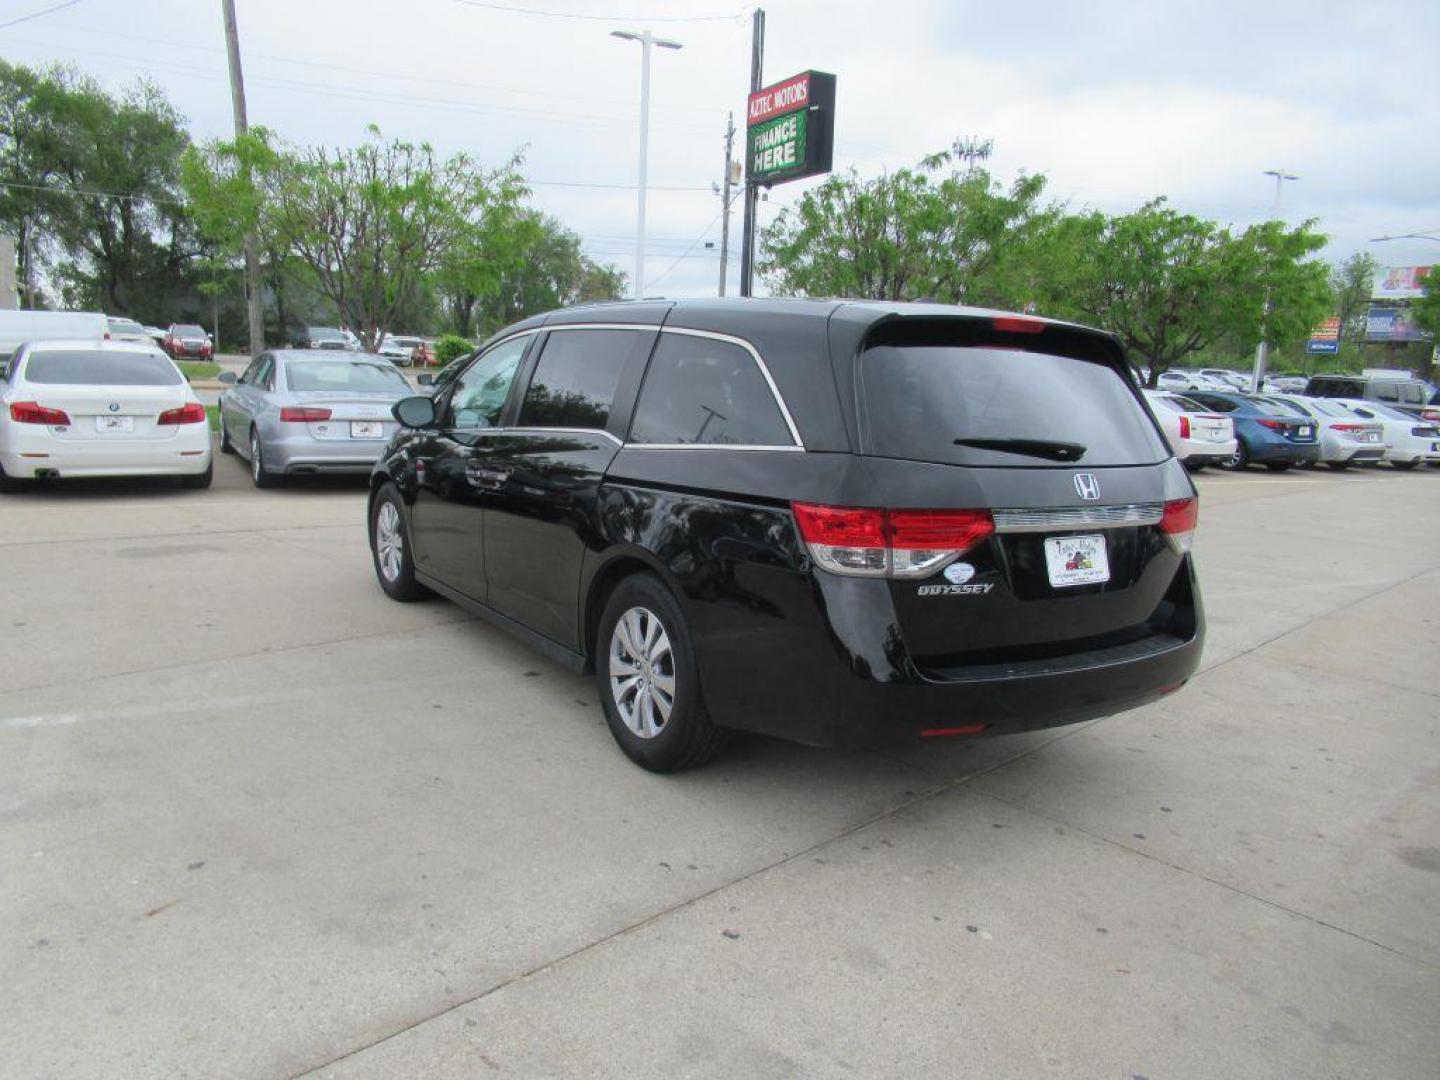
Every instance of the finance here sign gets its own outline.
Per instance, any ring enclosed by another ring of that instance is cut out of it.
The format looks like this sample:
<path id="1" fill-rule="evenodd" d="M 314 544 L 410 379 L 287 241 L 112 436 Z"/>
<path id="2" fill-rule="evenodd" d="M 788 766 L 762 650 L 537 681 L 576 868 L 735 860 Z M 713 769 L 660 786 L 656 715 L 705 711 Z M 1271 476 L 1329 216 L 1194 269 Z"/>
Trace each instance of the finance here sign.
<path id="1" fill-rule="evenodd" d="M 810 70 L 750 94 L 747 111 L 747 174 L 751 182 L 765 186 L 831 171 L 833 154 L 835 75 Z"/>

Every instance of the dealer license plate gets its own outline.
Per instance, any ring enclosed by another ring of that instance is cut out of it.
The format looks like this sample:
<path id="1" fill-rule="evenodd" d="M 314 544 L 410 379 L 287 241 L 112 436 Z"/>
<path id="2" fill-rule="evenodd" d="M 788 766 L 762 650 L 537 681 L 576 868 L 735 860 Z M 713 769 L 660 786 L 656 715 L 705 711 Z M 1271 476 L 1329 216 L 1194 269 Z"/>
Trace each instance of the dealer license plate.
<path id="1" fill-rule="evenodd" d="M 352 438 L 363 439 L 377 439 L 383 437 L 383 421 L 352 421 L 350 425 L 350 433 Z"/>
<path id="2" fill-rule="evenodd" d="M 134 418 L 130 416 L 100 415 L 95 417 L 97 431 L 103 433 L 117 432 L 122 433 L 133 432 Z"/>
<path id="3" fill-rule="evenodd" d="M 1052 586 L 1063 587 L 1107 582 L 1110 576 L 1105 538 L 1101 535 L 1071 536 L 1045 539 L 1044 546 L 1049 580 Z"/>

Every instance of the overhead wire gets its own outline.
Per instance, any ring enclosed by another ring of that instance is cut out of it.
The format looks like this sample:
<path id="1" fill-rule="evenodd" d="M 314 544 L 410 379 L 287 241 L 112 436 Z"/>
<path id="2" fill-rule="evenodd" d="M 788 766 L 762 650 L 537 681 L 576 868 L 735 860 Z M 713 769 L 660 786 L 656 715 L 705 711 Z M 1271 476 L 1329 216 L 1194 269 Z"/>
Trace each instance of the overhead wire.
<path id="1" fill-rule="evenodd" d="M 25 15 L 0 24 L 0 29 L 4 29 L 30 21 L 74 5 L 80 2 L 80 0 L 63 0 L 65 1 L 42 10 Z"/>
<path id="2" fill-rule="evenodd" d="M 585 21 L 606 22 L 688 23 L 737 21 L 745 15 L 745 9 L 729 14 L 690 16 L 667 16 L 645 15 L 610 16 L 532 9 L 482 0 L 456 0 L 467 6 L 520 15 Z"/>

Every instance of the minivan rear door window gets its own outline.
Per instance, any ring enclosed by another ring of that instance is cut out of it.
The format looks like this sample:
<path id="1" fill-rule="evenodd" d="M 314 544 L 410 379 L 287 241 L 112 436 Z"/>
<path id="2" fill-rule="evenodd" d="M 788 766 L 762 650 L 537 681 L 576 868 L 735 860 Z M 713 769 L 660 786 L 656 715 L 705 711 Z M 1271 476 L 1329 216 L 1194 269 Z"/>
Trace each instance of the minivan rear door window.
<path id="1" fill-rule="evenodd" d="M 875 456 L 960 465 L 1033 467 L 1138 465 L 1161 462 L 1170 455 L 1151 420 L 1119 370 L 1103 362 L 1025 349 L 979 345 L 924 344 L 915 343 L 871 345 L 860 356 L 861 417 L 864 453 Z"/>

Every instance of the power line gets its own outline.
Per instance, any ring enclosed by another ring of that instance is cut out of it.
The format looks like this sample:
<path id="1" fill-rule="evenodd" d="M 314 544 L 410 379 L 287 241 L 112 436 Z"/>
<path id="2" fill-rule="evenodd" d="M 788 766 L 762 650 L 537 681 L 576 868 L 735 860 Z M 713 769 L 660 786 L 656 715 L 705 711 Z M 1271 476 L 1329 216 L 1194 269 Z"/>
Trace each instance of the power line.
<path id="1" fill-rule="evenodd" d="M 336 64 L 301 55 L 281 55 L 246 51 L 245 60 L 294 65 L 358 75 L 373 79 L 377 78 L 430 84 L 482 91 L 492 91 L 568 101 L 582 100 L 588 102 L 631 106 L 632 102 L 609 98 L 597 98 L 591 95 L 562 94 L 538 90 L 415 75 Z M 156 47 L 222 54 L 223 48 L 87 27 L 60 24 L 55 28 L 139 42 Z M 676 111 L 714 114 L 714 107 L 656 102 L 654 108 Z M 39 42 L 20 42 L 26 44 L 41 47 Z M 69 51 L 84 52 L 71 47 Z"/>
<path id="2" fill-rule="evenodd" d="M 48 8 L 0 24 L 0 29 L 5 29 L 75 5 L 81 0 L 64 0 L 66 1 Z"/>
<path id="3" fill-rule="evenodd" d="M 634 126 L 627 118 L 611 115 L 537 109 L 510 105 L 487 105 L 414 95 L 371 91 L 362 88 L 336 87 L 301 80 L 271 76 L 251 76 L 248 83 L 278 89 L 380 104 L 418 107 L 478 115 L 512 115 L 532 121 L 565 125 L 628 131 Z M 100 62 L 139 68 L 146 72 L 153 70 L 153 64 L 91 50 L 61 47 L 57 51 L 100 57 Z M 168 63 L 166 70 L 207 81 L 226 82 L 226 78 L 213 75 L 208 69 Z M 677 133 L 708 133 L 708 129 L 697 126 L 678 124 L 656 124 L 653 130 Z M 16 42 L 38 48 L 53 48 L 36 42 Z"/>
<path id="4" fill-rule="evenodd" d="M 731 14 L 695 16 L 659 16 L 647 15 L 625 16 L 604 16 L 530 9 L 490 2 L 486 0 L 457 0 L 464 5 L 512 14 L 587 21 L 610 22 L 687 23 L 734 21 L 742 18 L 745 13 L 743 9 Z"/>
<path id="5" fill-rule="evenodd" d="M 645 287 L 656 285 L 673 271 L 683 259 L 690 257 L 695 247 L 702 242 L 719 220 L 723 212 L 723 207 L 704 229 L 700 235 L 695 238 L 685 252 L 680 255 L 659 275 L 652 278 L 647 282 L 642 282 L 637 290 L 637 295 L 644 295 Z"/>

